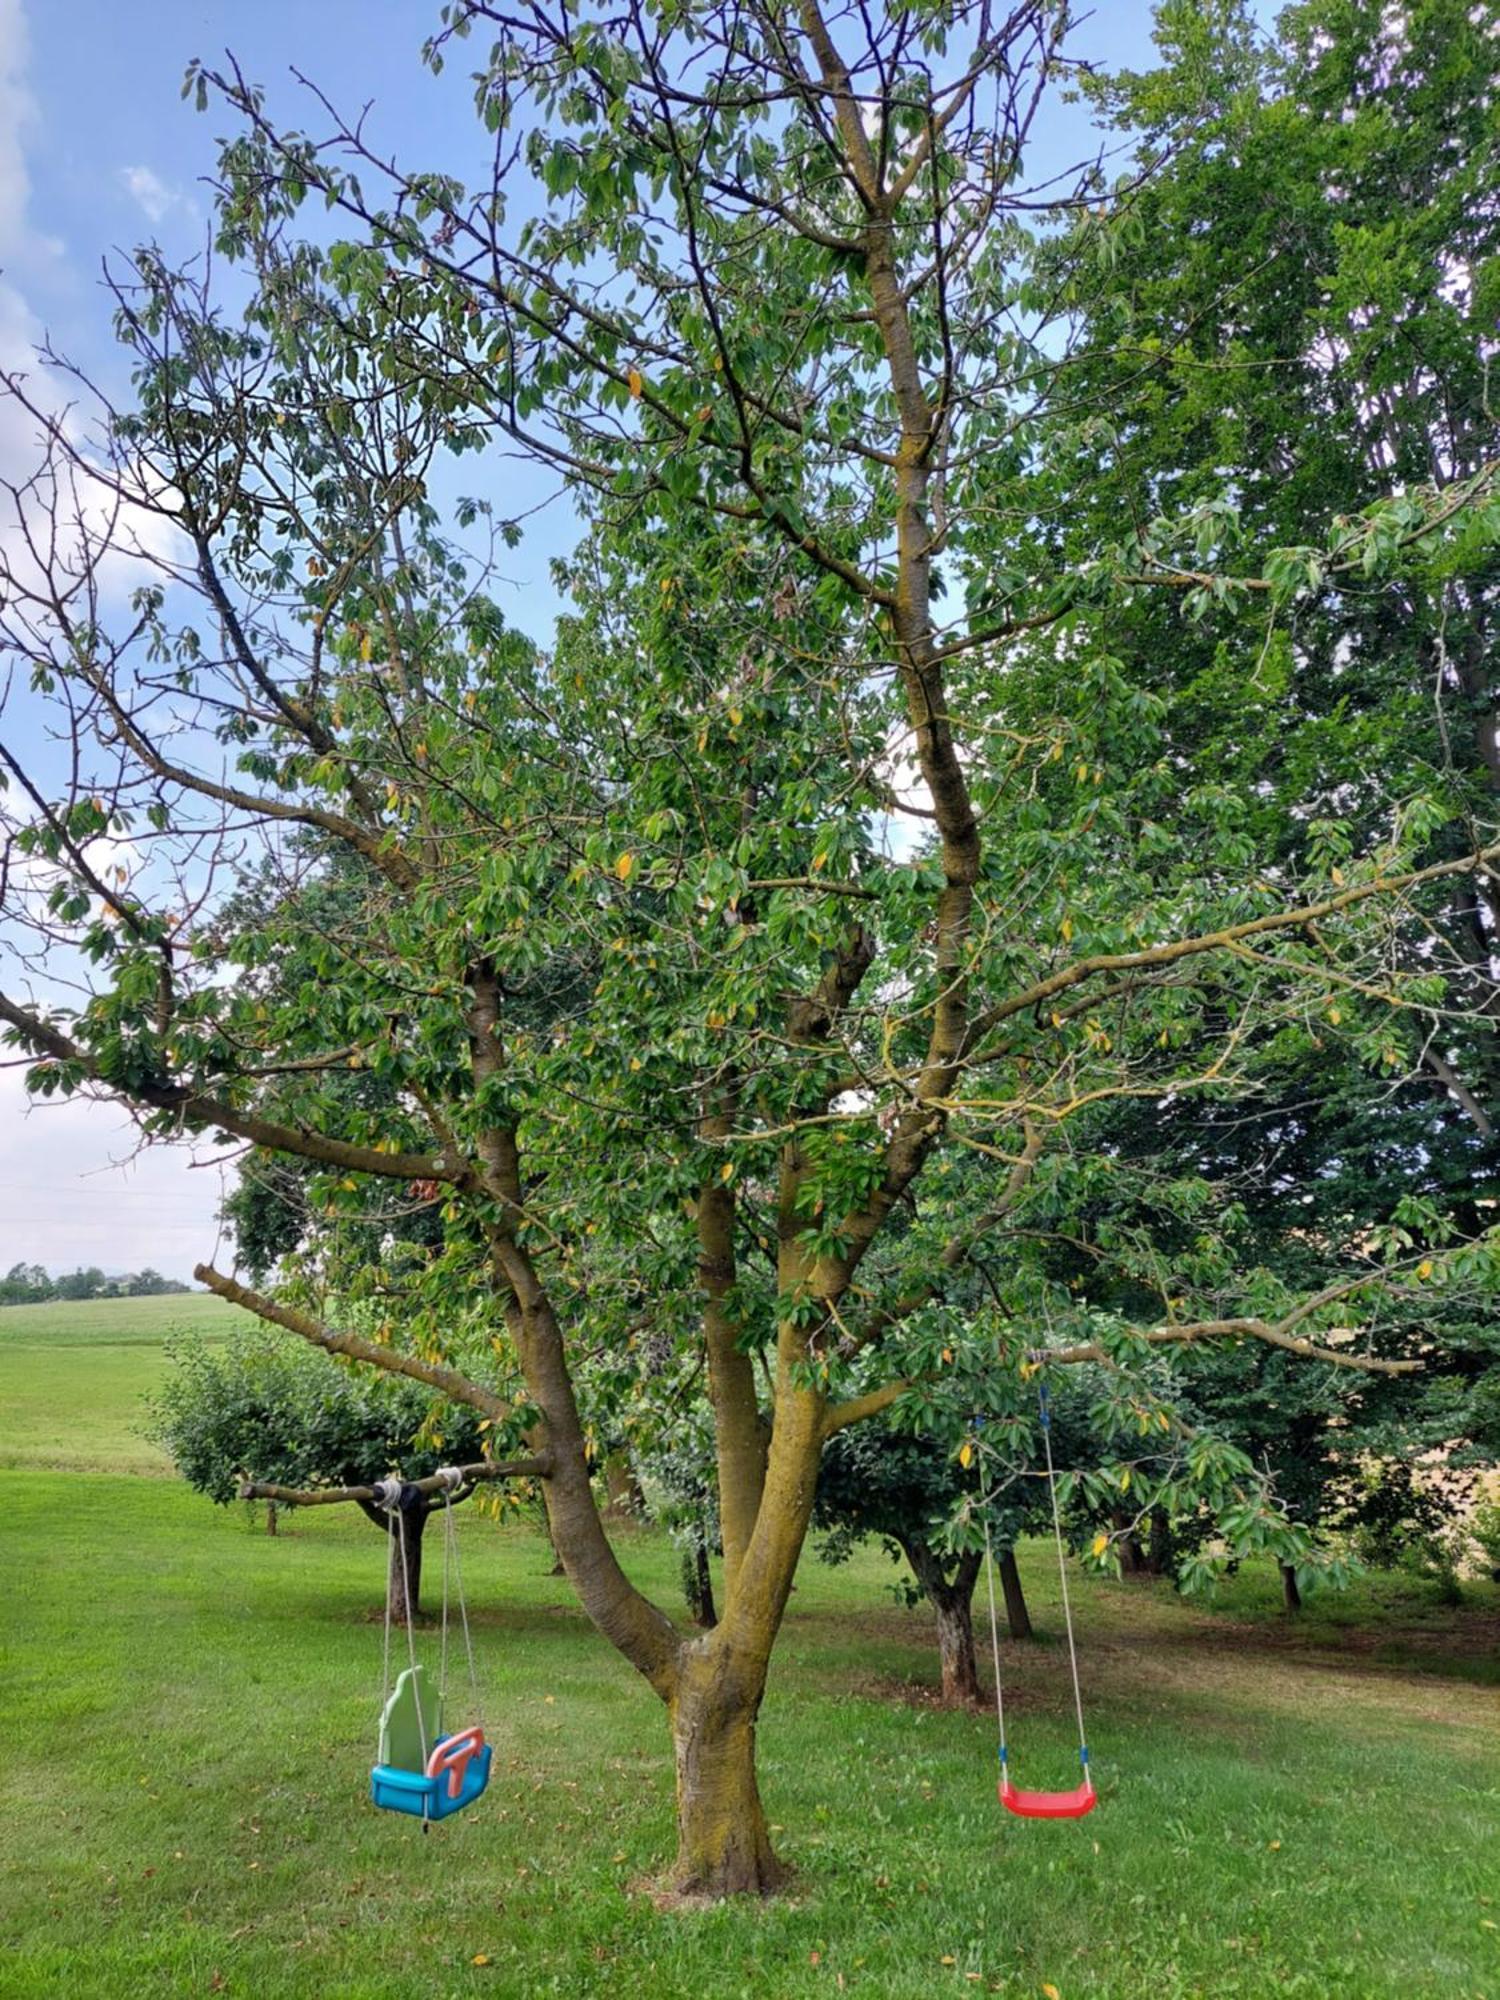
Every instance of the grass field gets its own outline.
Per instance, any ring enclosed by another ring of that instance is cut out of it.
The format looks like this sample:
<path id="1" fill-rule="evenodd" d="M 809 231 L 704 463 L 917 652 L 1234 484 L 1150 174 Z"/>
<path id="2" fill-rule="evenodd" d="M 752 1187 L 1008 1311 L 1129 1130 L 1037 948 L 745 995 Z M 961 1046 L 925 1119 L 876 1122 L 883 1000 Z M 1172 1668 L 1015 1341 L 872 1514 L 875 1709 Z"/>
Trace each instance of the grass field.
<path id="1" fill-rule="evenodd" d="M 130 1397 L 152 1377 L 151 1318 L 131 1303 L 10 1330 L 22 1313 L 0 1314 L 0 1407 L 46 1417 L 45 1465 L 13 1434 L 0 1476 L 8 1591 L 0 1635 L 0 1996 L 191 1994 L 429 2000 L 448 1995 L 764 1996 L 1046 1994 L 1069 2000 L 1168 2000 L 1187 1995 L 1500 1997 L 1500 1597 L 1477 1587 L 1459 1612 L 1382 1579 L 1349 1598 L 1316 1600 L 1294 1631 L 1276 1614 L 1274 1578 L 1244 1575 L 1209 1609 L 1188 1608 L 1155 1586 L 1078 1584 L 1082 1658 L 1102 1807 L 1083 1823 L 1021 1824 L 996 1808 L 992 1722 L 936 1709 L 927 1623 L 885 1594 L 890 1568 L 873 1552 L 838 1572 L 804 1563 L 762 1723 L 763 1784 L 782 1850 L 800 1869 L 794 1893 L 773 1905 L 664 1916 L 631 1888 L 671 1852 L 671 1761 L 655 1700 L 588 1627 L 530 1531 L 468 1517 L 461 1531 L 496 1772 L 478 1808 L 431 1831 L 370 1808 L 364 1795 L 379 1689 L 381 1544 L 362 1518 L 305 1514 L 275 1541 L 167 1480 L 138 1478 Z M 1045 1549 L 1022 1553 L 1043 1643 L 1011 1650 L 1012 1737 L 1022 1782 L 1070 1782 L 1067 1677 Z M 630 1570 L 674 1603 L 672 1554 L 651 1533 L 622 1538 Z M 141 1373 L 102 1365 L 138 1347 Z"/>
<path id="2" fill-rule="evenodd" d="M 232 1325 L 236 1310 L 209 1293 L 0 1308 L 0 1403 L 6 1418 L 0 1429 L 0 1468 L 71 1469 L 86 1467 L 168 1476 L 172 1468 L 161 1454 L 135 1434 L 141 1423 L 141 1401 L 161 1377 L 164 1338 L 176 1331 L 210 1337 Z"/>

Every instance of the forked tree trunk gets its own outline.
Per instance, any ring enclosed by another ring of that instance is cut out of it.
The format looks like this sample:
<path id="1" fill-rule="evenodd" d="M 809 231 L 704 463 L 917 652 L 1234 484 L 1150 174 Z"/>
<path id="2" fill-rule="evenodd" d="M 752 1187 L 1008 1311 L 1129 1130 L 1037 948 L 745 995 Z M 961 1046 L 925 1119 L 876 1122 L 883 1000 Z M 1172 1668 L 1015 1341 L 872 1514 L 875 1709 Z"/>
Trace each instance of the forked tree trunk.
<path id="1" fill-rule="evenodd" d="M 913 1572 L 936 1615 L 943 1701 L 955 1705 L 978 1705 L 982 1698 L 978 1679 L 972 1616 L 972 1600 L 981 1560 L 977 1552 L 963 1555 L 950 1579 L 940 1556 L 923 1539 L 902 1537 L 901 1545 Z"/>
<path id="2" fill-rule="evenodd" d="M 1009 1635 L 1012 1640 L 1025 1640 L 1033 1637 L 1033 1629 L 1013 1548 L 1002 1551 L 997 1563 L 1002 1589 Z"/>
<path id="3" fill-rule="evenodd" d="M 783 1883 L 788 1872 L 775 1856 L 758 1788 L 755 1757 L 756 1725 L 763 1687 L 736 1683 L 733 1661 L 710 1639 L 684 1657 L 678 1689 L 669 1706 L 675 1756 L 678 1853 L 668 1884 L 673 1895 L 714 1900 L 737 1894 L 770 1895 Z"/>

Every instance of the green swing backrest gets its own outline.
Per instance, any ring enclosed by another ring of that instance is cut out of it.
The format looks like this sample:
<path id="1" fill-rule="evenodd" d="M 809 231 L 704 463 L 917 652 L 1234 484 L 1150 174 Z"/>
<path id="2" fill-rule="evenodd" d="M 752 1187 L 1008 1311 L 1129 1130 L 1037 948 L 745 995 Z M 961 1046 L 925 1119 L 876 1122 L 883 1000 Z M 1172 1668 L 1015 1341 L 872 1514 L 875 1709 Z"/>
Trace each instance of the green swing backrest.
<path id="1" fill-rule="evenodd" d="M 429 1748 L 439 1740 L 442 1731 L 438 1695 L 428 1686 L 425 1669 L 420 1665 L 401 1671 L 381 1717 L 378 1761 L 383 1765 L 423 1774 Z"/>

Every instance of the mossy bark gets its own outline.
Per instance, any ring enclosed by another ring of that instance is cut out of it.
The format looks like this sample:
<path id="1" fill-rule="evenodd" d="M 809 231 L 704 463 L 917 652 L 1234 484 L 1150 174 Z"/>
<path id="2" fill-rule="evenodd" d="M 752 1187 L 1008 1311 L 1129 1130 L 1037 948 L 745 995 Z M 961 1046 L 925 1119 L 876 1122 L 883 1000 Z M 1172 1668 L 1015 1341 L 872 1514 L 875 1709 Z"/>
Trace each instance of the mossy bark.
<path id="1" fill-rule="evenodd" d="M 763 1686 L 761 1674 L 744 1681 L 730 1650 L 709 1640 L 685 1660 L 677 1693 L 669 1704 L 675 1756 L 678 1852 L 666 1886 L 672 1895 L 713 1901 L 733 1895 L 769 1896 L 785 1882 L 788 1871 L 775 1855 L 759 1791 L 756 1770 L 756 1726 Z"/>

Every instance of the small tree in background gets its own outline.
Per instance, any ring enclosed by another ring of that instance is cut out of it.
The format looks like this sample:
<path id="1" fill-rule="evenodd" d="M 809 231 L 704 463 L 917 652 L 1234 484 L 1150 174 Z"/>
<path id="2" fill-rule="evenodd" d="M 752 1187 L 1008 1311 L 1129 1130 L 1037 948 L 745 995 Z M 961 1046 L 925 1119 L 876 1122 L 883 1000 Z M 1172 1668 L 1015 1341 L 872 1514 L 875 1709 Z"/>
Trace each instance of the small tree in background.
<path id="1" fill-rule="evenodd" d="M 825 1453 L 819 1476 L 815 1520 L 826 1531 L 818 1552 L 826 1562 L 843 1562 L 862 1538 L 879 1536 L 894 1561 L 904 1557 L 916 1582 L 907 1601 L 925 1598 L 936 1614 L 943 1700 L 977 1705 L 982 1697 L 977 1673 L 972 1604 L 982 1562 L 982 1547 L 951 1548 L 944 1530 L 974 1479 L 933 1436 L 905 1434 L 884 1423 L 839 1433 Z M 1032 1630 L 1013 1547 L 1027 1523 L 1025 1510 L 1007 1499 L 991 1508 L 989 1525 L 1012 1639 L 1030 1638 Z M 982 1532 L 983 1514 L 972 1516 Z"/>
<path id="2" fill-rule="evenodd" d="M 437 1405 L 416 1385 L 395 1377 L 361 1377 L 327 1357 L 250 1334 L 211 1348 L 193 1340 L 171 1346 L 172 1371 L 152 1401 L 148 1436 L 169 1454 L 187 1483 L 222 1506 L 234 1501 L 245 1478 L 310 1489 L 365 1485 L 398 1472 L 408 1479 L 426 1478 L 442 1464 L 477 1461 L 485 1452 L 485 1432 L 477 1413 L 456 1405 Z M 424 1526 L 440 1499 L 424 1498 L 399 1513 L 401 1540 L 391 1536 L 387 1514 L 371 1503 L 359 1502 L 363 1512 L 391 1543 L 386 1595 L 392 1619 L 419 1616 Z"/>

